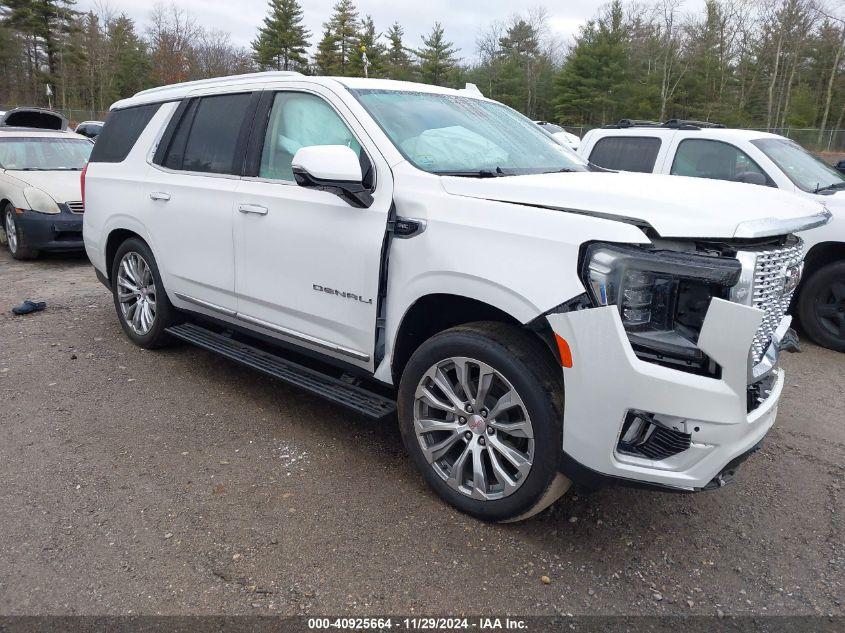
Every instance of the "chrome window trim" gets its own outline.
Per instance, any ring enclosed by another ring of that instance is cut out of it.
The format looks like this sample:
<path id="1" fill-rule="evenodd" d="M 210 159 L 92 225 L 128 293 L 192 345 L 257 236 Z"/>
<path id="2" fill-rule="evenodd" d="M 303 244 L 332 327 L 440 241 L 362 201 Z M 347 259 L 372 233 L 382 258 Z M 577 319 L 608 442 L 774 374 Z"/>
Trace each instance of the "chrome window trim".
<path id="1" fill-rule="evenodd" d="M 213 178 L 221 178 L 233 180 L 241 180 L 240 176 L 232 174 L 228 174 L 209 172 L 202 172 L 183 170 L 175 170 L 158 165 L 149 160 L 148 159 L 148 164 L 153 168 L 165 173 L 176 175 L 199 176 Z"/>

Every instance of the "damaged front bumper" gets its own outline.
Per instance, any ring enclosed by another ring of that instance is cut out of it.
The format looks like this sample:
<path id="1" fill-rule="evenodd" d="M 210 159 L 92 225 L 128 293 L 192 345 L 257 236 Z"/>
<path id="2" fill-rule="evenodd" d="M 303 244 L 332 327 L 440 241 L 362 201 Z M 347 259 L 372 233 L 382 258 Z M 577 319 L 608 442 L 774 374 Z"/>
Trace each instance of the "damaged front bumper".
<path id="1" fill-rule="evenodd" d="M 601 479 L 609 478 L 681 491 L 703 490 L 718 487 L 732 480 L 736 465 L 756 448 L 774 423 L 784 383 L 784 372 L 776 367 L 778 347 L 788 331 L 790 317 L 784 317 L 762 362 L 749 370 L 749 351 L 764 314 L 761 309 L 719 299 L 712 299 L 697 344 L 722 370 L 719 378 L 698 375 L 640 360 L 632 349 L 616 308 L 612 306 L 547 315 L 553 331 L 568 342 L 572 353 L 572 367 L 563 369 L 566 392 L 562 447 L 570 467 Z M 639 432 L 640 450 L 629 450 L 628 436 Z M 749 383 L 756 380 L 757 396 L 752 403 L 749 394 Z"/>

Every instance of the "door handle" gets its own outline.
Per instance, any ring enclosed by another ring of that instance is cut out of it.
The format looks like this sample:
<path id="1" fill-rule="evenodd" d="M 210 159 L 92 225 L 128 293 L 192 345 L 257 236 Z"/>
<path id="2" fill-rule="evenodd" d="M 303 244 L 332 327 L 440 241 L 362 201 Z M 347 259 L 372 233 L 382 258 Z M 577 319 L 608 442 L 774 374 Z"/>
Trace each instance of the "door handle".
<path id="1" fill-rule="evenodd" d="M 171 194 L 164 192 L 154 191 L 149 194 L 150 199 L 158 201 L 169 201 L 171 198 Z"/>
<path id="2" fill-rule="evenodd" d="M 240 204 L 238 208 L 239 213 L 246 214 L 267 215 L 269 211 L 267 207 L 259 205 L 251 204 Z"/>

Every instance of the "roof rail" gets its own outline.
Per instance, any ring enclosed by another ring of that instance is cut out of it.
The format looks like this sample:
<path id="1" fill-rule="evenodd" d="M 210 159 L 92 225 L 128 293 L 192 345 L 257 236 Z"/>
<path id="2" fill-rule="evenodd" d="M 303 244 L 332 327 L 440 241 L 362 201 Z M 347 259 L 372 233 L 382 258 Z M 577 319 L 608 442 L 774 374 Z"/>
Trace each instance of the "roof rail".
<path id="1" fill-rule="evenodd" d="M 259 79 L 263 77 L 269 78 L 284 76 L 300 76 L 301 73 L 294 71 L 265 71 L 263 72 L 258 72 L 212 78 L 176 83 L 147 89 L 138 92 L 133 96 L 147 95 L 172 89 L 177 86 L 182 87 L 201 87 L 205 85 L 211 85 L 227 81 L 239 80 L 243 79 L 254 78 Z"/>
<path id="2" fill-rule="evenodd" d="M 675 118 L 676 119 L 670 119 L 663 123 L 663 127 L 675 129 L 692 130 L 706 128 L 725 128 L 725 125 L 718 123 L 690 120 L 679 119 Z"/>
<path id="3" fill-rule="evenodd" d="M 615 124 L 611 124 L 603 126 L 603 129 L 622 129 L 634 127 L 658 127 L 661 125 L 659 122 L 647 120 L 621 119 Z"/>

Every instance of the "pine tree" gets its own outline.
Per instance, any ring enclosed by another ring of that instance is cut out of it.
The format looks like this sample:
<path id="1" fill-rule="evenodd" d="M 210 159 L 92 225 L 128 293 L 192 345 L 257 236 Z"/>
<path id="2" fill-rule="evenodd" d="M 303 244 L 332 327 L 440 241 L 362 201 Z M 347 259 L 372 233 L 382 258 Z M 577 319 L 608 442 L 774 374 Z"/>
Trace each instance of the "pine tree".
<path id="1" fill-rule="evenodd" d="M 318 45 L 317 51 L 314 59 L 318 72 L 323 75 L 338 75 L 340 66 L 339 59 L 339 54 L 337 51 L 337 40 L 328 25 L 324 25 L 324 34 Z"/>
<path id="2" fill-rule="evenodd" d="M 407 50 L 403 44 L 404 31 L 397 21 L 387 30 L 387 37 L 390 43 L 386 53 L 386 67 L 385 71 L 388 78 L 398 80 L 410 80 L 413 76 L 412 62 Z"/>
<path id="3" fill-rule="evenodd" d="M 28 71 L 31 81 L 55 85 L 59 79 L 59 63 L 70 34 L 78 27 L 76 21 L 80 13 L 74 9 L 75 0 L 7 0 L 2 3 L 4 21 L 6 25 L 24 34 L 30 41 L 29 54 L 29 67 Z M 45 93 L 42 88 L 37 91 L 39 99 Z"/>
<path id="4" fill-rule="evenodd" d="M 351 74 L 353 58 L 357 53 L 360 26 L 357 11 L 352 0 L 338 0 L 333 9 L 333 13 L 329 20 L 324 25 L 324 36 L 318 45 L 318 50 L 315 61 L 320 72 L 327 75 L 338 75 L 345 76 Z"/>
<path id="5" fill-rule="evenodd" d="M 293 70 L 303 67 L 306 63 L 306 54 L 310 33 L 303 25 L 303 10 L 297 0 L 268 0 L 268 14 L 264 20 L 264 26 L 260 28 L 257 39 L 252 43 L 255 60 L 262 69 Z"/>
<path id="6" fill-rule="evenodd" d="M 152 66 L 146 43 L 136 33 L 133 21 L 125 15 L 121 15 L 110 24 L 108 34 L 114 77 L 114 98 L 118 98 L 132 94 L 150 86 L 149 76 Z"/>
<path id="7" fill-rule="evenodd" d="M 496 99 L 509 105 L 532 117 L 536 117 L 537 103 L 537 86 L 541 56 L 539 35 L 534 27 L 522 18 L 518 18 L 513 21 L 499 41 L 499 58 L 501 76 Z"/>
<path id="8" fill-rule="evenodd" d="M 373 78 L 385 77 L 385 60 L 386 50 L 384 45 L 380 41 L 381 35 L 377 33 L 372 17 L 368 15 L 362 22 L 361 30 L 358 41 L 358 47 L 354 50 L 350 64 L 349 73 L 354 76 L 364 76 L 363 56 L 365 51 L 368 61 L 368 69 L 367 76 Z"/>
<path id="9" fill-rule="evenodd" d="M 454 55 L 457 51 L 452 42 L 446 41 L 444 29 L 440 22 L 435 22 L 433 29 L 428 37 L 422 36 L 423 47 L 413 52 L 419 58 L 419 68 L 422 81 L 426 83 L 437 85 L 444 85 L 448 79 L 449 73 L 456 69 L 457 59 Z"/>
<path id="10" fill-rule="evenodd" d="M 629 52 L 621 2 L 615 0 L 604 15 L 595 20 L 591 20 L 582 28 L 575 45 L 556 80 L 557 95 L 556 110 L 559 117 L 587 123 L 603 123 L 627 116 L 625 109 L 627 105 L 626 96 L 629 86 L 627 71 Z"/>

